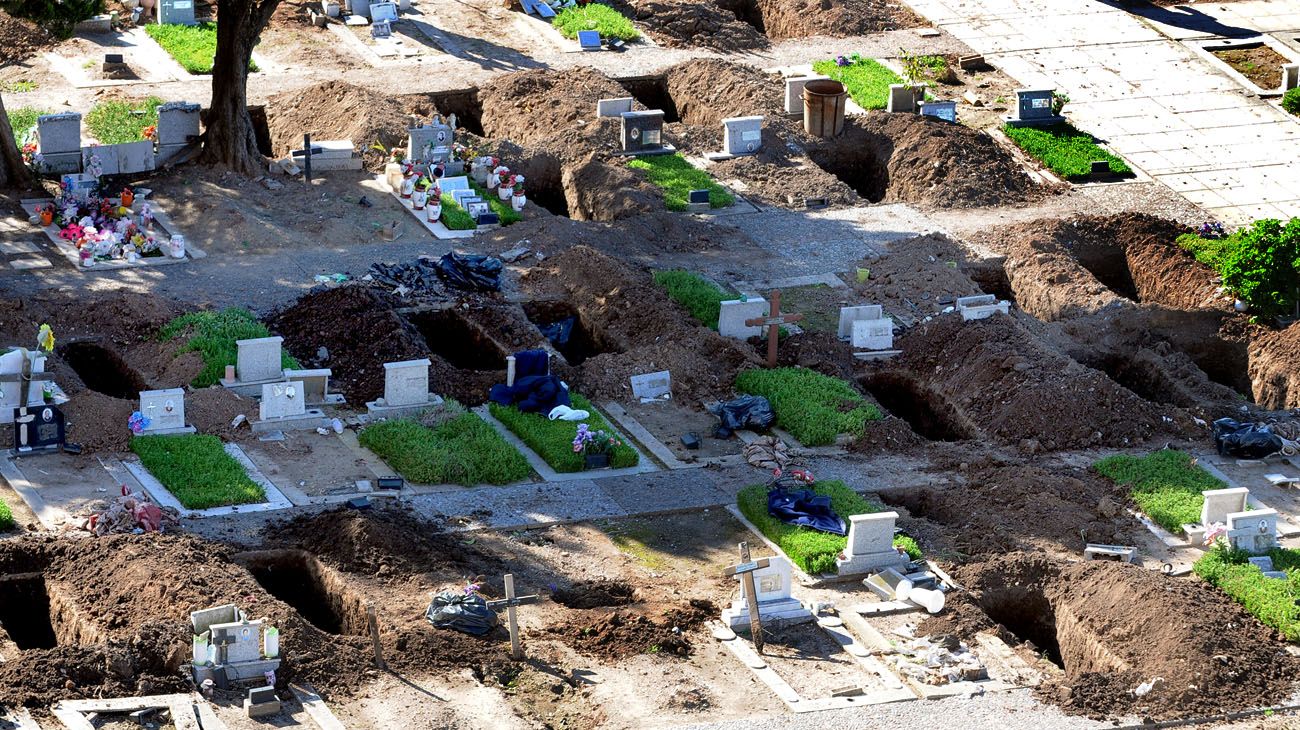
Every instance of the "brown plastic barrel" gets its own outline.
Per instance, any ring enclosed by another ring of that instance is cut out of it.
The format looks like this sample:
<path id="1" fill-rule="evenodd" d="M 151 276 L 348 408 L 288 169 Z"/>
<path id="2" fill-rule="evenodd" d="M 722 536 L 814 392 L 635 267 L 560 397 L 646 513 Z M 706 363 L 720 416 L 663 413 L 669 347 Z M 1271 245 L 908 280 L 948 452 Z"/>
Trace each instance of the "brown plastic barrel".
<path id="1" fill-rule="evenodd" d="M 803 91 L 804 126 L 807 133 L 824 138 L 838 136 L 843 130 L 847 93 L 843 84 L 833 80 L 813 80 L 806 84 Z"/>

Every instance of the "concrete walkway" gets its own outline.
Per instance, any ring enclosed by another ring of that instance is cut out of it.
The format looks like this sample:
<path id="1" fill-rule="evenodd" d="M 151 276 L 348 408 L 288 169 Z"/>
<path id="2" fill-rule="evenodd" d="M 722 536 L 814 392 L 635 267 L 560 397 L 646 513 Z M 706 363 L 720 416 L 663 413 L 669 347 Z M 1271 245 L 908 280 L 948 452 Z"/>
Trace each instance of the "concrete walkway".
<path id="1" fill-rule="evenodd" d="M 1066 112 L 1078 126 L 1104 140 L 1128 160 L 1225 223 L 1242 224 L 1258 218 L 1300 217 L 1300 152 L 1300 120 L 1264 100 L 1199 56 L 1183 39 L 1224 35 L 1243 36 L 1300 27 L 1300 2 L 1290 0 L 1255 1 L 1161 9 L 1147 6 L 1129 13 L 1124 7 L 1093 0 L 909 0 L 909 5 L 1027 87 L 1054 87 L 1072 97 Z M 1300 32 L 1278 33 L 1277 38 L 1292 42 Z"/>

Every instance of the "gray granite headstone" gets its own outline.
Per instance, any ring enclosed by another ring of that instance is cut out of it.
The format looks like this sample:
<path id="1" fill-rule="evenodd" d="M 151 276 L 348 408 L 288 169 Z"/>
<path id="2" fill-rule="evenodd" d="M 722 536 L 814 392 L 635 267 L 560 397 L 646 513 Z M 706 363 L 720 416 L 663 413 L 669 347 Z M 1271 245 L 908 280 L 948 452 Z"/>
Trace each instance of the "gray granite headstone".
<path id="1" fill-rule="evenodd" d="M 100 145 L 82 147 L 82 158 L 83 169 L 90 170 L 92 157 L 98 158 L 100 175 L 116 175 L 121 173 L 120 167 L 119 150 L 117 145 Z"/>
<path id="2" fill-rule="evenodd" d="M 155 160 L 154 143 L 148 140 L 143 141 L 113 145 L 116 149 L 119 166 L 119 174 L 132 174 L 151 171 L 155 169 Z"/>
<path id="3" fill-rule="evenodd" d="M 195 0 L 159 0 L 157 7 L 158 24 L 191 25 L 196 25 L 195 6 Z"/>
<path id="4" fill-rule="evenodd" d="M 934 102 L 924 102 L 920 103 L 920 112 L 922 116 L 929 116 L 938 118 L 954 124 L 957 120 L 957 102 L 953 101 L 936 101 Z"/>
<path id="5" fill-rule="evenodd" d="M 75 112 L 63 112 L 65 113 L 39 116 L 37 122 L 39 138 L 39 152 L 43 155 L 77 152 L 81 151 L 81 126 L 82 114 Z"/>
<path id="6" fill-rule="evenodd" d="M 660 110 L 627 111 L 620 115 L 621 125 L 621 145 L 623 151 L 632 153 L 661 150 L 663 148 L 662 131 L 664 120 L 664 112 Z"/>
<path id="7" fill-rule="evenodd" d="M 718 327 L 719 334 L 725 337 L 744 339 L 761 335 L 764 327 L 745 325 L 747 320 L 765 316 L 769 310 L 767 301 L 762 298 L 756 297 L 745 300 L 731 300 L 721 302 Z"/>
<path id="8" fill-rule="evenodd" d="M 666 370 L 652 373 L 631 376 L 630 381 L 634 397 L 646 400 L 657 400 L 666 395 L 671 395 L 671 372 Z"/>
<path id="9" fill-rule="evenodd" d="M 161 390 L 140 391 L 140 413 L 149 419 L 149 426 L 143 430 L 146 435 L 155 432 L 185 429 L 184 389 L 179 388 Z"/>
<path id="10" fill-rule="evenodd" d="M 762 116 L 749 116 L 723 119 L 724 133 L 724 152 L 729 155 L 739 156 L 755 154 L 762 148 Z"/>
<path id="11" fill-rule="evenodd" d="M 302 381 L 288 381 L 287 382 L 269 383 L 262 385 L 262 396 L 260 404 L 260 419 L 264 421 L 273 418 L 282 418 L 306 415 L 306 401 Z"/>
<path id="12" fill-rule="evenodd" d="M 405 406 L 427 404 L 430 399 L 428 370 L 431 363 L 429 359 L 423 359 L 389 363 L 384 363 L 385 375 L 384 406 Z"/>
<path id="13" fill-rule="evenodd" d="M 251 382 L 280 379 L 283 375 L 281 350 L 283 337 L 256 338 L 237 341 L 237 367 L 236 374 L 239 381 Z"/>

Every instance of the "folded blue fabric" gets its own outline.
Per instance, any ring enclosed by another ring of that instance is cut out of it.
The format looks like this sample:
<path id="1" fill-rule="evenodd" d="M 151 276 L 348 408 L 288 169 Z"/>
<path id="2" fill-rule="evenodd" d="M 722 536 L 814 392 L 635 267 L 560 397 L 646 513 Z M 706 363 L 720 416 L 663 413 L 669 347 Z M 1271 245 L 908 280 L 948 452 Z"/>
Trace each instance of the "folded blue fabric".
<path id="1" fill-rule="evenodd" d="M 777 487 L 770 490 L 768 494 L 768 510 L 770 514 L 783 522 L 837 535 L 846 535 L 847 531 L 844 521 L 832 510 L 830 497 L 817 494 L 810 490 L 788 490 Z"/>
<path id="2" fill-rule="evenodd" d="M 549 375 L 549 354 L 544 350 L 528 350 L 515 353 L 516 367 L 516 379 L 533 376 L 544 376 Z"/>
<path id="3" fill-rule="evenodd" d="M 571 402 L 568 390 L 560 379 L 554 376 L 529 376 L 516 379 L 513 387 L 502 384 L 495 385 L 491 388 L 489 397 L 491 401 L 508 406 L 513 405 L 523 412 L 532 412 L 546 415 L 558 405 L 570 406 Z"/>

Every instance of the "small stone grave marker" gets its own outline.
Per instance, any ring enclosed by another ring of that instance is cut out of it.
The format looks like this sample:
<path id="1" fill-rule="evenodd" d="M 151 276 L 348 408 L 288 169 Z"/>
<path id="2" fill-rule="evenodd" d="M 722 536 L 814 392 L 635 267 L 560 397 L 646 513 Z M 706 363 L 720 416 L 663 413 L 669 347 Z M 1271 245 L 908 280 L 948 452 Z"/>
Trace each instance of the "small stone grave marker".
<path id="1" fill-rule="evenodd" d="M 284 379 L 294 381 L 299 381 L 303 382 L 304 400 L 308 406 L 333 405 L 341 404 L 345 402 L 342 395 L 329 393 L 329 380 L 332 375 L 332 370 L 327 368 L 320 369 L 287 369 L 283 371 Z"/>
<path id="2" fill-rule="evenodd" d="M 184 390 L 180 388 L 173 389 L 140 391 L 140 413 L 149 419 L 149 425 L 143 429 L 143 435 L 163 435 L 193 433 L 197 430 L 185 423 Z"/>
<path id="3" fill-rule="evenodd" d="M 664 114 L 662 110 L 627 111 L 620 115 L 621 149 L 623 154 L 666 154 L 676 151 L 673 147 L 664 143 L 662 137 Z"/>
<path id="4" fill-rule="evenodd" d="M 631 376 L 630 381 L 634 397 L 638 398 L 643 402 L 647 402 L 659 400 L 671 395 L 671 372 L 666 370 L 652 373 Z"/>
<path id="5" fill-rule="evenodd" d="M 759 296 L 746 299 L 722 301 L 720 305 L 718 331 L 721 336 L 745 340 L 762 334 L 762 327 L 746 325 L 746 321 L 762 315 L 767 309 L 767 301 Z"/>
<path id="6" fill-rule="evenodd" d="M 390 2 L 383 2 L 369 4 L 370 17 L 373 22 L 392 22 L 398 20 L 398 7 L 396 3 Z"/>
<path id="7" fill-rule="evenodd" d="M 622 97 L 620 98 L 603 99 L 598 100 L 597 109 L 597 118 L 612 117 L 619 117 L 621 114 L 632 111 L 634 97 Z"/>
<path id="8" fill-rule="evenodd" d="M 119 169 L 119 174 L 135 174 L 155 170 L 155 154 L 153 140 L 144 141 L 118 144 L 111 146 L 116 149 Z"/>
<path id="9" fill-rule="evenodd" d="M 454 194 L 455 191 L 472 191 L 468 177 L 462 175 L 460 176 L 445 176 L 439 180 L 439 186 L 443 194 Z"/>
<path id="10" fill-rule="evenodd" d="M 756 154 L 762 147 L 762 116 L 750 116 L 723 119 L 724 135 L 723 152 L 706 154 L 706 158 L 713 160 L 723 160 L 741 156 Z"/>
<path id="11" fill-rule="evenodd" d="M 908 562 L 908 558 L 896 550 L 892 545 L 898 513 L 892 511 L 851 516 L 847 542 L 842 559 L 837 558 L 836 563 L 840 575 L 863 573 L 888 568 L 900 567 Z"/>
<path id="12" fill-rule="evenodd" d="M 1243 487 L 1201 491 L 1204 499 L 1201 515 L 1201 525 L 1207 527 L 1216 523 L 1227 524 L 1227 518 L 1228 514 L 1244 512 L 1249 498 L 1249 490 Z"/>
<path id="13" fill-rule="evenodd" d="M 267 383 L 262 386 L 262 396 L 260 404 L 260 420 L 265 421 L 272 419 L 280 419 L 304 415 L 307 409 L 303 395 L 303 383 L 299 381 L 288 381 L 277 383 Z"/>
<path id="14" fill-rule="evenodd" d="M 851 340 L 853 323 L 859 320 L 880 319 L 883 315 L 883 309 L 881 305 L 861 305 L 857 306 L 841 307 L 837 332 L 838 338 L 845 341 Z"/>
<path id="15" fill-rule="evenodd" d="M 803 115 L 803 94 L 804 88 L 809 82 L 817 80 L 829 80 L 829 77 L 818 75 L 809 75 L 789 78 L 785 82 L 785 90 L 784 109 L 787 114 L 794 115 Z"/>
<path id="16" fill-rule="evenodd" d="M 938 118 L 951 123 L 957 123 L 957 102 L 953 101 L 935 101 L 933 102 L 921 102 L 919 105 L 921 115 Z"/>
<path id="17" fill-rule="evenodd" d="M 415 360 L 385 363 L 385 386 L 383 399 L 367 403 L 368 410 L 373 414 L 393 414 L 439 405 L 443 399 L 430 393 L 428 370 L 431 363 L 428 358 Z"/>
<path id="18" fill-rule="evenodd" d="M 890 84 L 889 89 L 889 94 L 887 102 L 887 113 L 911 113 L 916 111 L 918 98 L 924 98 L 923 87 L 909 84 Z"/>
<path id="19" fill-rule="evenodd" d="M 64 415 L 55 405 L 38 405 L 31 407 L 21 407 L 13 409 L 14 439 L 14 451 L 21 454 L 42 451 L 57 451 L 63 447 L 66 437 Z"/>
<path id="20" fill-rule="evenodd" d="M 751 575 L 754 583 L 754 597 L 753 604 L 757 606 L 760 621 L 765 622 L 776 620 L 795 622 L 811 620 L 813 615 L 803 604 L 791 595 L 793 575 L 791 564 L 786 557 L 777 556 L 766 559 L 769 565 L 748 571 L 742 575 Z M 725 624 L 734 629 L 749 622 L 751 603 L 747 596 L 743 595 L 722 612 L 722 619 Z M 728 575 L 734 575 L 741 581 L 740 569 L 748 567 L 744 564 L 728 569 Z"/>
<path id="21" fill-rule="evenodd" d="M 258 383 L 263 381 L 280 380 L 283 376 L 281 348 L 284 338 L 276 336 L 241 340 L 237 341 L 237 359 L 236 374 L 238 383 Z"/>
<path id="22" fill-rule="evenodd" d="M 1065 121 L 1064 117 L 1055 113 L 1053 109 L 1053 99 L 1056 89 L 1017 89 L 1015 92 L 1017 97 L 1016 114 L 1006 118 L 1007 123 L 1020 126 L 1047 126 Z"/>
<path id="23" fill-rule="evenodd" d="M 594 30 L 583 30 L 577 32 L 579 45 L 582 51 L 597 51 L 601 50 L 601 40 L 599 32 Z"/>
<path id="24" fill-rule="evenodd" d="M 1232 548 L 1253 553 L 1264 553 L 1273 548 L 1278 547 L 1277 534 L 1277 525 L 1278 513 L 1273 509 L 1262 509 L 1227 514 L 1228 538 Z"/>
<path id="25" fill-rule="evenodd" d="M 891 350 L 893 346 L 893 321 L 889 317 L 879 319 L 864 319 L 853 322 L 851 340 L 851 345 L 856 349 L 875 350 Z"/>
<path id="26" fill-rule="evenodd" d="M 980 320 L 990 317 L 996 313 L 1009 314 L 1010 303 L 1006 301 L 998 301 L 996 295 L 973 295 L 975 296 L 959 297 L 956 303 L 959 311 L 964 321 Z"/>
<path id="27" fill-rule="evenodd" d="M 158 24 L 165 25 L 197 25 L 194 4 L 194 0 L 159 0 L 157 16 Z"/>

